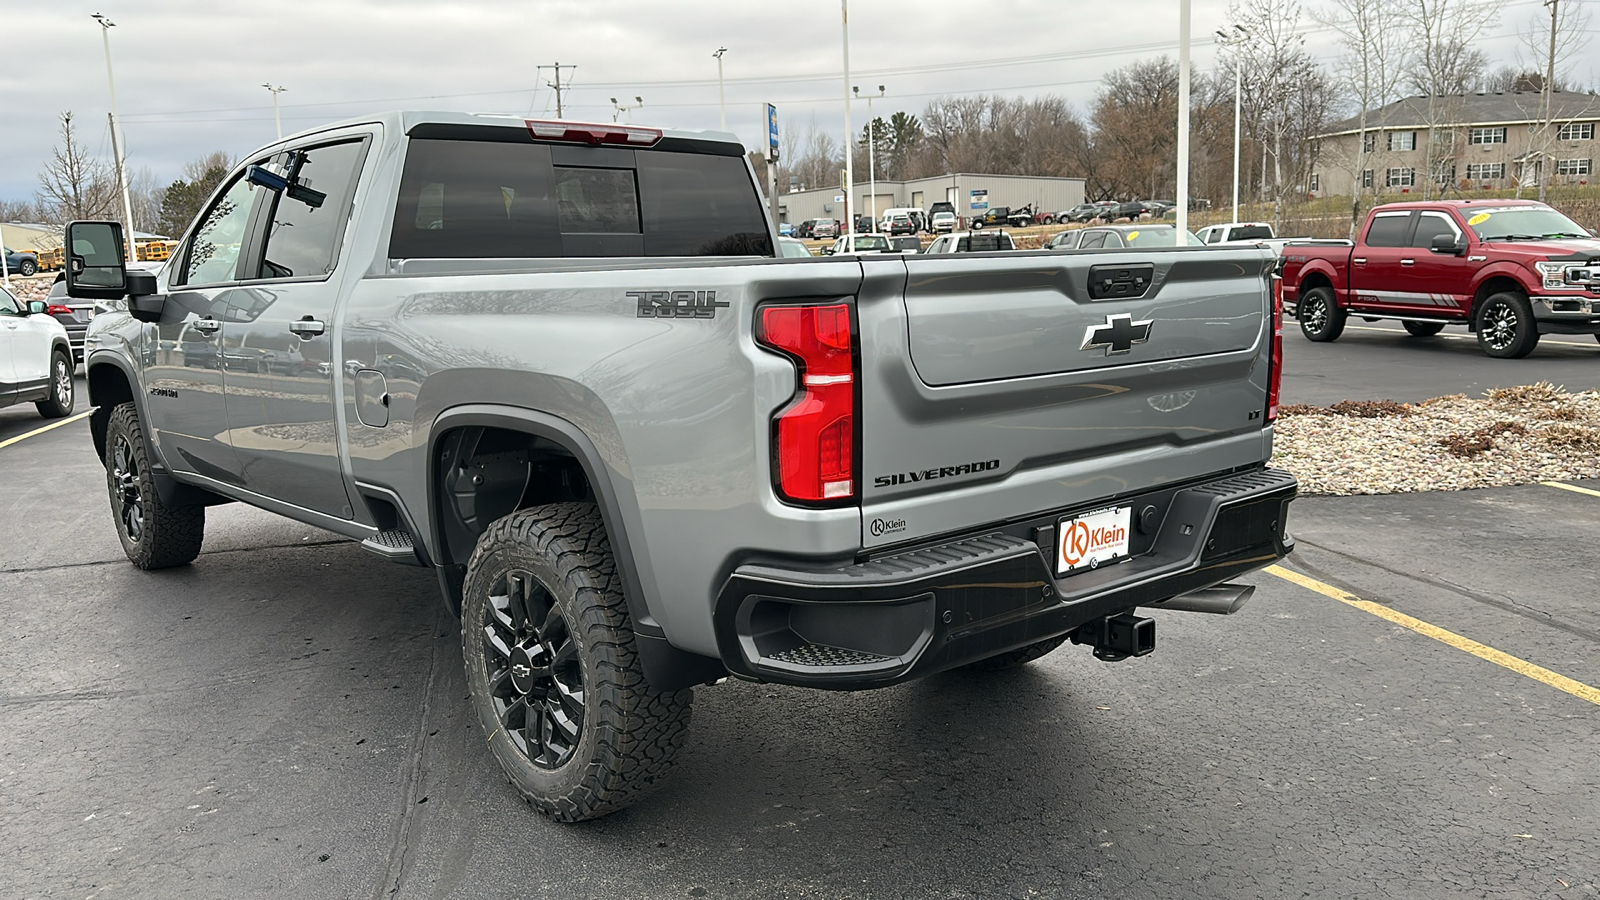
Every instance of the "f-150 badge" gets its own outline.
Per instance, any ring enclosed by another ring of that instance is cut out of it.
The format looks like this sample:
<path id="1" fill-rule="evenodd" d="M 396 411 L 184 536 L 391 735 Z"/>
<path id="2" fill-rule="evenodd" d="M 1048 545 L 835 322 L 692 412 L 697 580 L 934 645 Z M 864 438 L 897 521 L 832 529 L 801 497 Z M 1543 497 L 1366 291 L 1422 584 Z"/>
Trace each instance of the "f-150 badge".
<path id="1" fill-rule="evenodd" d="M 626 296 L 637 299 L 637 316 L 648 318 L 714 318 L 717 309 L 729 307 L 729 303 L 716 300 L 716 290 L 706 291 L 629 291 Z"/>
<path id="2" fill-rule="evenodd" d="M 1104 325 L 1092 325 L 1087 328 L 1081 350 L 1087 351 L 1105 347 L 1105 356 L 1130 353 L 1133 345 L 1147 342 L 1154 320 L 1133 321 L 1130 314 L 1108 314 Z"/>

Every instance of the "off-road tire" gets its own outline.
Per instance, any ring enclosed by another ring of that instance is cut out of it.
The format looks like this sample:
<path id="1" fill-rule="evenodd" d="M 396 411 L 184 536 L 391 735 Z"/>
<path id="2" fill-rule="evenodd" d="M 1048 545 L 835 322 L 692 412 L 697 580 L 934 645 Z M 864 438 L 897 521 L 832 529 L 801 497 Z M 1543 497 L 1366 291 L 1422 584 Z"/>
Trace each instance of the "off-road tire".
<path id="1" fill-rule="evenodd" d="M 1530 354 L 1537 346 L 1540 336 L 1528 299 L 1520 293 L 1508 291 L 1494 294 L 1485 299 L 1477 312 L 1475 322 L 1478 344 L 1485 354 L 1493 358 L 1520 359 Z"/>
<path id="2" fill-rule="evenodd" d="M 1337 306 L 1332 289 L 1325 286 L 1319 286 L 1303 293 L 1298 302 L 1297 315 L 1302 333 L 1309 340 L 1315 342 L 1333 342 L 1342 334 L 1347 320 L 1347 312 Z"/>
<path id="3" fill-rule="evenodd" d="M 199 555 L 204 537 L 205 508 L 201 506 L 172 507 L 163 503 L 156 489 L 150 465 L 151 457 L 134 403 L 128 402 L 116 406 L 109 419 L 105 441 L 105 463 L 110 504 L 119 539 L 129 560 L 139 568 L 149 570 L 173 567 L 190 563 Z"/>
<path id="4" fill-rule="evenodd" d="M 597 506 L 586 503 L 555 503 L 518 511 L 493 523 L 479 539 L 467 569 L 462 616 L 462 645 L 470 698 L 492 752 L 510 782 L 535 810 L 558 821 L 573 822 L 597 818 L 628 806 L 664 782 L 686 737 L 691 716 L 692 690 L 654 693 L 645 680 L 613 555 Z M 580 676 L 577 734 L 560 753 L 550 753 L 560 723 L 546 710 L 570 708 L 573 676 Z M 535 664 L 546 657 L 553 661 L 548 667 Z M 514 710 L 522 703 L 521 726 Z M 508 636 L 527 635 L 513 645 Z M 523 691 L 527 683 L 547 685 Z"/>
<path id="5" fill-rule="evenodd" d="M 75 388 L 73 378 L 75 366 L 71 353 L 57 349 L 51 355 L 49 382 L 49 394 L 46 399 L 36 402 L 36 408 L 39 414 L 46 418 L 64 418 L 72 413 L 75 403 Z"/>
<path id="6" fill-rule="evenodd" d="M 978 671 L 998 671 L 1012 669 L 1040 658 L 1048 654 L 1063 645 L 1068 639 L 1068 635 L 1061 635 L 965 665 L 963 669 Z"/>
<path id="7" fill-rule="evenodd" d="M 1444 323 L 1413 321 L 1402 321 L 1403 326 L 1410 335 L 1418 337 L 1427 337 L 1436 335 L 1444 329 Z"/>
<path id="8" fill-rule="evenodd" d="M 25 276 L 31 276 L 37 272 L 37 265 L 33 260 L 24 258 L 18 265 L 18 274 Z"/>

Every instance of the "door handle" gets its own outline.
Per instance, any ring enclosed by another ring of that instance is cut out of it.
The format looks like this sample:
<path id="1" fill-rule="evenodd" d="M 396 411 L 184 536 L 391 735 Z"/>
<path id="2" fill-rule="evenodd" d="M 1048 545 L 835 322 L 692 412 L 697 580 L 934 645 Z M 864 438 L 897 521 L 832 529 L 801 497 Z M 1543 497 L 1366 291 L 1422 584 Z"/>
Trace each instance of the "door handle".
<path id="1" fill-rule="evenodd" d="M 193 324 L 193 328 L 198 331 L 208 334 L 212 334 L 221 329 L 222 321 L 208 317 L 197 320 Z"/>
<path id="2" fill-rule="evenodd" d="M 1364 258 L 1353 258 L 1352 263 L 1356 265 L 1364 265 L 1368 261 Z"/>
<path id="3" fill-rule="evenodd" d="M 1401 265 L 1406 266 L 1412 266 L 1416 263 L 1414 259 L 1401 259 Z"/>
<path id="4" fill-rule="evenodd" d="M 289 327 L 290 332 L 306 339 L 324 334 L 327 325 L 322 321 L 306 316 L 299 320 L 290 322 Z"/>

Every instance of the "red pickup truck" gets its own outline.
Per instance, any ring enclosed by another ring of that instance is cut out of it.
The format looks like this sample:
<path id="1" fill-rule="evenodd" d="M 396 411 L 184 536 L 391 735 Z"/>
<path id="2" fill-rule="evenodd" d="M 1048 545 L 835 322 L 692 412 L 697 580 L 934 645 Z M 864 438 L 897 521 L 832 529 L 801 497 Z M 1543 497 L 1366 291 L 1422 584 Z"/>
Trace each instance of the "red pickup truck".
<path id="1" fill-rule="evenodd" d="M 1490 199 L 1386 204 L 1371 210 L 1354 247 L 1345 242 L 1291 243 L 1282 250 L 1285 309 L 1295 315 L 1306 338 L 1319 343 L 1338 339 L 1349 316 L 1400 320 L 1411 335 L 1430 336 L 1453 324 L 1466 325 L 1488 356 L 1519 359 L 1531 353 L 1542 334 L 1600 334 L 1600 240 L 1559 211 L 1538 202 Z"/>

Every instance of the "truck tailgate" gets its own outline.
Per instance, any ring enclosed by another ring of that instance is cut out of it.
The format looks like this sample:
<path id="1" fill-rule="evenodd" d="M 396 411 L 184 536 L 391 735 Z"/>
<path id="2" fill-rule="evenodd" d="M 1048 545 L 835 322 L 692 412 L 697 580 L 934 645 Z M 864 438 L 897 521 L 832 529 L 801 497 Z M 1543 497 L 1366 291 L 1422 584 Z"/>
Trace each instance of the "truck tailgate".
<path id="1" fill-rule="evenodd" d="M 1271 343 L 1268 275 L 1276 257 L 1262 248 L 1130 251 L 1054 254 L 1019 253 L 904 259 L 903 266 L 867 260 L 859 304 L 862 357 L 863 542 L 868 548 L 906 542 L 1055 510 L 1063 511 L 1160 486 L 1264 462 L 1270 451 L 1270 431 L 1263 431 Z"/>

